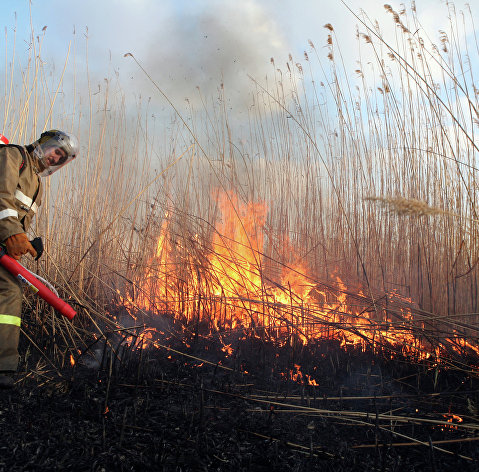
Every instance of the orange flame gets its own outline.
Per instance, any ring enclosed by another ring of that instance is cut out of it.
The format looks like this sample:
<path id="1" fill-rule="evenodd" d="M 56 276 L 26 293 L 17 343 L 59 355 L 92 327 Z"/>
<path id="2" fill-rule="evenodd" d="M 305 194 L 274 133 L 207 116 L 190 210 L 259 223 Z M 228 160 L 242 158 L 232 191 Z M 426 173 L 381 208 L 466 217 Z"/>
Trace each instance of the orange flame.
<path id="1" fill-rule="evenodd" d="M 457 423 L 461 423 L 463 422 L 463 418 L 455 414 L 449 413 L 444 415 L 443 416 L 448 419 L 446 420 L 450 423 L 454 422 L 455 420 Z"/>
<path id="2" fill-rule="evenodd" d="M 272 238 L 266 238 L 264 231 L 268 209 L 264 202 L 242 203 L 237 195 L 218 192 L 218 207 L 221 217 L 216 225 L 210 243 L 202 245 L 197 233 L 180 243 L 171 236 L 172 219 L 167 214 L 162 223 L 155 254 L 149 262 L 148 267 L 135 283 L 141 289 L 130 296 L 119 296 L 133 317 L 138 308 L 153 314 L 170 313 L 187 331 L 200 324 L 219 334 L 236 330 L 284 343 L 304 343 L 319 339 L 336 339 L 343 347 L 351 346 L 376 350 L 385 346 L 393 348 L 394 352 L 422 359 L 440 359 L 441 347 L 428 345 L 419 334 L 424 327 L 422 321 L 415 319 L 409 306 L 413 305 L 411 301 L 394 292 L 386 294 L 388 305 L 387 310 L 360 290 L 351 291 L 338 276 L 333 276 L 329 286 L 317 283 L 311 276 L 307 261 L 296 256 L 292 249 L 285 247 L 294 263 L 278 268 L 279 263 L 265 256 L 265 252 L 270 253 L 273 246 Z M 456 352 L 467 349 L 479 354 L 479 348 L 454 333 L 448 341 Z M 233 349 L 220 338 L 225 352 L 230 355 Z M 282 237 L 283 245 L 290 246 L 287 238 Z M 316 381 L 307 378 L 311 385 Z"/>
<path id="3" fill-rule="evenodd" d="M 295 364 L 294 367 L 295 370 L 291 369 L 288 374 L 282 373 L 282 377 L 304 385 L 319 386 L 315 379 L 311 378 L 311 376 L 307 374 L 302 374 L 300 365 Z"/>
<path id="4" fill-rule="evenodd" d="M 447 424 L 443 425 L 446 429 L 457 429 L 456 423 L 461 423 L 463 422 L 463 418 L 455 414 L 449 413 L 446 414 L 443 414 L 443 417 L 447 419 Z"/>

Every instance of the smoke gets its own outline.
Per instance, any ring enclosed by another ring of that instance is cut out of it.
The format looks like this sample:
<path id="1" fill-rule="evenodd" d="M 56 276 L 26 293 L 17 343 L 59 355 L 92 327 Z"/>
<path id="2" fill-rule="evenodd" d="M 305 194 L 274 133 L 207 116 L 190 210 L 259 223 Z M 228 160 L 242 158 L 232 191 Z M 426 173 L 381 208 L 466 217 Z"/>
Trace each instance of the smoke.
<path id="1" fill-rule="evenodd" d="M 274 72 L 271 57 L 279 64 L 285 64 L 294 45 L 287 42 L 287 30 L 277 14 L 288 2 L 279 5 L 271 0 L 201 0 L 189 1 L 165 0 L 158 2 L 143 0 L 122 0 L 101 2 L 89 0 L 72 4 L 58 0 L 49 0 L 49 9 L 43 8 L 40 1 L 34 0 L 32 4 L 32 21 L 36 36 L 42 37 L 42 59 L 45 69 L 55 70 L 55 78 L 63 66 L 71 42 L 70 60 L 63 81 L 66 88 L 75 82 L 78 92 L 85 94 L 89 86 L 94 92 L 105 89 L 105 78 L 118 80 L 130 107 L 141 97 L 152 97 L 154 108 L 172 111 L 150 81 L 126 53 L 132 53 L 158 86 L 179 109 L 203 107 L 203 102 L 216 101 L 220 93 L 225 98 L 228 111 L 242 111 L 250 104 L 254 85 L 248 75 L 263 84 L 267 75 L 272 76 Z M 29 41 L 31 34 L 28 10 L 19 8 L 9 12 L 5 24 L 14 25 L 13 11 L 17 11 L 18 36 Z"/>
<path id="2" fill-rule="evenodd" d="M 151 35 L 145 54 L 144 67 L 162 89 L 173 101 L 180 102 L 187 99 L 194 105 L 200 105 L 200 95 L 205 99 L 216 99 L 222 86 L 230 108 L 237 109 L 249 104 L 249 94 L 253 88 L 249 75 L 260 81 L 272 72 L 271 57 L 287 57 L 287 45 L 276 24 L 267 14 L 263 7 L 255 0 L 246 0 L 241 2 L 231 1 L 209 1 L 195 2 L 191 10 L 178 12 Z"/>

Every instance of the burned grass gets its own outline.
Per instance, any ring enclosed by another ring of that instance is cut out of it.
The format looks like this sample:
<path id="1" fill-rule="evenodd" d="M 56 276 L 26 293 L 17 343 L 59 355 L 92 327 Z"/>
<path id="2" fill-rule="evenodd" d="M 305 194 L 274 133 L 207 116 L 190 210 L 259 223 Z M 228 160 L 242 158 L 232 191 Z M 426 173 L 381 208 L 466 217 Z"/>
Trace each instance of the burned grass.
<path id="1" fill-rule="evenodd" d="M 0 392 L 0 435 L 8 439 L 0 444 L 0 471 L 38 470 L 161 470 L 168 471 L 219 470 L 252 471 L 361 470 L 444 471 L 458 466 L 465 470 L 478 470 L 479 397 L 478 378 L 467 370 L 473 366 L 464 358 L 461 369 L 414 362 L 406 358 L 390 358 L 384 353 L 363 352 L 354 348 L 342 349 L 337 342 L 322 342 L 306 346 L 290 344 L 282 346 L 253 337 L 237 340 L 226 353 L 220 340 L 200 337 L 169 342 L 169 349 L 136 344 L 126 345 L 116 334 L 95 343 L 96 359 L 88 361 L 88 352 L 77 358 L 75 364 L 56 370 L 32 354 L 18 375 L 15 392 Z"/>

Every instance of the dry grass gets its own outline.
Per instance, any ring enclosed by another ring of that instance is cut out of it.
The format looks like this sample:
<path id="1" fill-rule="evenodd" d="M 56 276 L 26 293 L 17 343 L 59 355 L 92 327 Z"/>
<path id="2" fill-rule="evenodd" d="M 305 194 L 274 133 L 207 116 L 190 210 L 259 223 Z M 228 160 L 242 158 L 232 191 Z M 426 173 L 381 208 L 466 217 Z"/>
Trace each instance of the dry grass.
<path id="1" fill-rule="evenodd" d="M 247 238 L 258 265 L 253 269 L 264 276 L 258 290 L 277 281 L 277 273 L 300 262 L 312 284 L 328 284 L 336 294 L 344 290 L 334 283 L 336 274 L 353 287 L 361 286 L 374 307 L 377 298 L 394 291 L 410 298 L 440 333 L 460 329 L 477 334 L 479 306 L 477 284 L 478 245 L 476 195 L 477 190 L 475 128 L 479 114 L 473 68 L 466 63 L 474 53 L 477 61 L 477 44 L 464 43 L 465 24 L 472 22 L 472 14 L 460 14 L 449 4 L 450 32 L 441 34 L 439 46 L 431 46 L 421 35 L 421 25 L 415 11 L 394 12 L 388 5 L 396 30 L 394 43 L 387 43 L 376 25 L 364 16 L 359 24 L 357 82 L 344 64 L 333 26 L 327 23 L 326 60 L 312 41 L 302 66 L 291 58 L 282 74 L 272 69 L 273 79 L 268 90 L 253 82 L 247 134 L 232 128 L 223 95 L 215 106 L 204 96 L 204 109 L 177 114 L 168 133 L 147 113 L 148 105 L 139 102 L 134 119 L 114 81 L 105 81 L 99 93 L 89 88 L 87 96 L 80 96 L 75 84 L 66 82 L 64 73 L 48 84 L 41 60 L 41 41 L 32 40 L 31 56 L 22 72 L 23 82 L 16 81 L 18 67 L 13 57 L 7 65 L 4 97 L 0 99 L 4 112 L 4 134 L 14 142 L 29 142 L 45 127 L 65 128 L 78 134 L 85 150 L 79 161 L 50 182 L 45 205 L 33 231 L 47 239 L 47 256 L 35 269 L 85 306 L 76 325 L 70 327 L 48 314 L 48 325 L 53 331 L 59 322 L 70 343 L 81 343 L 82 329 L 101 329 L 112 320 L 105 310 L 125 294 L 137 298 L 139 291 L 156 300 L 156 280 L 166 280 L 181 299 L 196 300 L 196 308 L 213 317 L 214 309 L 204 301 L 209 295 L 198 291 L 198 279 L 215 279 L 208 261 L 221 214 L 219 194 L 234 202 L 236 226 L 243 226 L 245 218 L 238 209 L 253 202 L 264 202 L 268 208 L 265 221 Z M 166 267 L 152 257 L 162 227 L 167 223 L 171 256 Z M 229 251 L 229 265 L 239 265 L 225 234 L 219 234 Z M 291 293 L 290 300 L 301 313 L 301 301 Z M 178 313 L 190 324 L 193 313 Z M 65 91 L 66 103 L 59 98 L 59 91 Z M 378 203 L 393 211 L 378 211 Z M 72 52 L 65 67 L 71 71 Z M 263 238 L 262 248 L 254 245 L 258 238 Z M 89 115 L 81 114 L 86 102 Z M 151 78 L 161 97 L 161 87 Z M 45 323 L 45 313 L 37 316 Z"/>

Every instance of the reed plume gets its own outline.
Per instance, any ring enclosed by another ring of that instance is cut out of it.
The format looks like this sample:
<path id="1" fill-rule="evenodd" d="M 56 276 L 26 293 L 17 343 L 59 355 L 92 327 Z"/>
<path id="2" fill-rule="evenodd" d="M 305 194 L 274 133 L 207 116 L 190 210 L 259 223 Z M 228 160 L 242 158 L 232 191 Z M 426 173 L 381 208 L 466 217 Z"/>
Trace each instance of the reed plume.
<path id="1" fill-rule="evenodd" d="M 418 199 L 401 197 L 390 197 L 370 196 L 363 199 L 366 201 L 376 202 L 385 207 L 391 212 L 401 215 L 416 216 L 420 217 L 425 216 L 441 215 L 460 216 L 449 211 L 446 211 L 436 207 L 431 206 L 427 203 Z"/>

